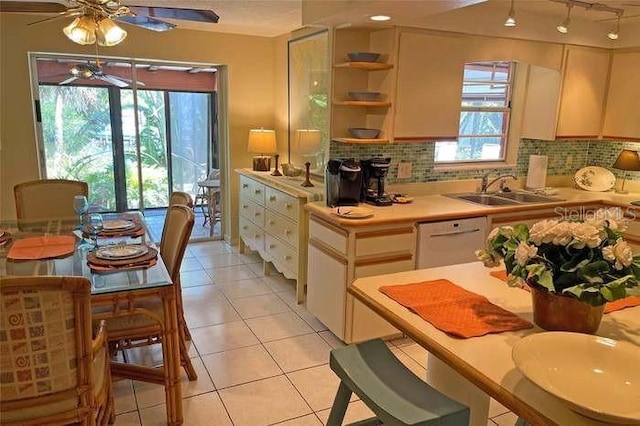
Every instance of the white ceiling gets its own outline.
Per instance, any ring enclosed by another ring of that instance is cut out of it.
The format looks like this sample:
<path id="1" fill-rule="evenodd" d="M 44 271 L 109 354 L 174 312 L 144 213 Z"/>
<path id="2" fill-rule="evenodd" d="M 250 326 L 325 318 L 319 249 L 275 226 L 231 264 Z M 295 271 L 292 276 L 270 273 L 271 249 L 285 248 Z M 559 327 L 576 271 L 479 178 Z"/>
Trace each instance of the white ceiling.
<path id="1" fill-rule="evenodd" d="M 371 25 L 368 16 L 381 13 L 393 16 L 388 25 L 409 26 L 477 34 L 500 36 L 603 47 L 625 47 L 640 46 L 640 0 L 585 0 L 624 10 L 621 24 L 620 39 L 614 43 L 606 38 L 606 32 L 615 26 L 615 13 L 572 7 L 570 33 L 562 36 L 554 28 L 566 15 L 566 5 L 552 0 L 513 0 L 518 24 L 515 28 L 507 28 L 502 25 L 509 11 L 510 0 L 122 0 L 126 4 L 207 9 L 213 10 L 221 17 L 218 24 L 206 24 L 184 21 L 174 21 L 180 29 L 191 29 L 271 37 L 289 33 L 304 26 Z"/>

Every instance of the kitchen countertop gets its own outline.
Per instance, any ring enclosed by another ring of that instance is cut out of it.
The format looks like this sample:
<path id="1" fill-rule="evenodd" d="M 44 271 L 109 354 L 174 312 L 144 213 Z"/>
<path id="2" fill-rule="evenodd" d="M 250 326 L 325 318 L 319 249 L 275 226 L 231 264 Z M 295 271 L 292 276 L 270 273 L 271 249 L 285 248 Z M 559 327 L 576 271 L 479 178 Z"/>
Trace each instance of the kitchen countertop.
<path id="1" fill-rule="evenodd" d="M 558 193 L 552 197 L 562 199 L 556 202 L 542 203 L 532 203 L 503 206 L 485 206 L 440 195 L 415 196 L 412 203 L 379 207 L 367 204 L 361 204 L 374 210 L 374 216 L 360 219 L 351 219 L 339 217 L 331 213 L 331 208 L 327 207 L 324 201 L 305 204 L 305 208 L 312 214 L 341 227 L 351 227 L 368 226 L 380 224 L 458 219 L 498 214 L 548 209 L 558 207 L 573 207 L 588 204 L 602 203 L 607 205 L 640 210 L 640 206 L 631 206 L 630 201 L 640 200 L 640 193 L 618 194 L 612 191 L 604 192 L 592 192 L 570 188 L 558 188 Z"/>

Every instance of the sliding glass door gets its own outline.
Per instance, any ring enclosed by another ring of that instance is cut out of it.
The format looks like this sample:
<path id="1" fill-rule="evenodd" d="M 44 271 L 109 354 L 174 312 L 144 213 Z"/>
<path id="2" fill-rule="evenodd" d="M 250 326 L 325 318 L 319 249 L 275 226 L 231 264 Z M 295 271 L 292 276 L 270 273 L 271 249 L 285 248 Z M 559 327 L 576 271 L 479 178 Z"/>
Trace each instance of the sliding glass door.
<path id="1" fill-rule="evenodd" d="M 163 210 L 168 206 L 171 191 L 189 192 L 194 199 L 199 189 L 197 182 L 205 179 L 211 169 L 219 169 L 216 124 L 215 68 L 206 75 L 202 68 L 138 65 L 134 84 L 131 70 L 123 71 L 130 63 L 115 63 L 87 60 L 95 75 L 73 74 L 70 78 L 68 63 L 80 60 L 38 59 L 38 88 L 37 112 L 42 131 L 41 162 L 46 177 L 81 180 L 89 183 L 91 208 L 96 211 Z M 214 236 L 213 227 L 209 233 L 205 237 Z"/>

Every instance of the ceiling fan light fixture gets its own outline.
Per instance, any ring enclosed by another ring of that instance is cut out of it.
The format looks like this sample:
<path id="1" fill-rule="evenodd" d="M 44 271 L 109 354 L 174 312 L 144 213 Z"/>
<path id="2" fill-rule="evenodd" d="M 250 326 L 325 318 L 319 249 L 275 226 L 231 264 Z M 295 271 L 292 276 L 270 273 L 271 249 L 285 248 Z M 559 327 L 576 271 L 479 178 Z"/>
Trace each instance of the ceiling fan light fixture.
<path id="1" fill-rule="evenodd" d="M 127 36 L 127 32 L 116 24 L 115 22 L 108 18 L 104 18 L 97 22 L 96 36 L 97 34 L 97 43 L 101 46 L 114 46 L 122 42 Z"/>
<path id="2" fill-rule="evenodd" d="M 94 19 L 86 15 L 75 19 L 73 22 L 63 29 L 64 34 L 72 41 L 78 44 L 85 45 L 93 44 L 96 42 L 95 25 Z"/>

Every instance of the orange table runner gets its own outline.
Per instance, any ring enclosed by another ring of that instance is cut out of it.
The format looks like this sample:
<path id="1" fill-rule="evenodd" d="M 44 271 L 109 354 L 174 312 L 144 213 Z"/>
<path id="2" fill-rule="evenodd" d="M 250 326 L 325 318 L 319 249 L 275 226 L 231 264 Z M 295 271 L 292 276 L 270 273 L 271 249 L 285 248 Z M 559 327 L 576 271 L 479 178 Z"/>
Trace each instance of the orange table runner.
<path id="1" fill-rule="evenodd" d="M 631 296 L 621 299 L 611 302 L 606 303 L 604 311 L 605 314 L 630 307 L 640 306 L 640 297 L 636 296 Z M 507 274 L 506 270 L 502 270 L 498 271 L 491 271 L 490 275 L 501 280 L 505 282 L 507 281 Z M 522 287 L 523 290 L 530 291 L 528 287 Z"/>
<path id="2" fill-rule="evenodd" d="M 34 260 L 63 257 L 74 254 L 76 238 L 72 236 L 45 236 L 41 237 L 34 237 L 15 240 L 7 255 L 7 259 L 18 260 Z"/>
<path id="3" fill-rule="evenodd" d="M 481 336 L 486 334 L 525 329 L 534 327 L 531 323 L 504 309 L 491 303 L 486 297 L 470 292 L 445 279 L 402 285 L 383 286 L 379 290 L 392 299 L 414 312 L 437 328 L 447 333 L 458 337 L 467 338 Z"/>

